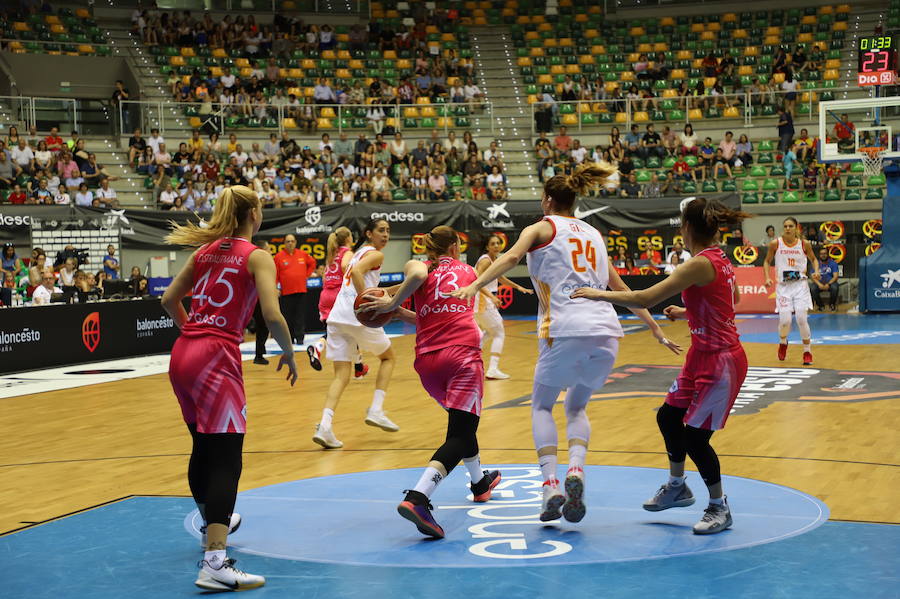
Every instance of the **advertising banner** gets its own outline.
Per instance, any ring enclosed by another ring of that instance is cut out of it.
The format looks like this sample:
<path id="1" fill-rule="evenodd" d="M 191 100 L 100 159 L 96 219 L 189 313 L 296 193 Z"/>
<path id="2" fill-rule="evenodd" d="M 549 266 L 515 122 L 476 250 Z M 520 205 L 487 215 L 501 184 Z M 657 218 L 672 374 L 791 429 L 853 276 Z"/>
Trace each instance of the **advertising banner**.
<path id="1" fill-rule="evenodd" d="M 765 284 L 765 275 L 762 267 L 754 266 L 739 266 L 734 269 L 736 281 L 740 295 L 740 299 L 734 310 L 739 313 L 775 313 L 775 286 L 767 288 Z"/>

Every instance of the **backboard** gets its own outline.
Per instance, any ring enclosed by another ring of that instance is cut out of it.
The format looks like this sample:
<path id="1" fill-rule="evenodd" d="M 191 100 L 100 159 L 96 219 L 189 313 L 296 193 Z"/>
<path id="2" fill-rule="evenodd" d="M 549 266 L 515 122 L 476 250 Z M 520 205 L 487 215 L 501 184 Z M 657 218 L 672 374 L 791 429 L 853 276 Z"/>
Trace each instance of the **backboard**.
<path id="1" fill-rule="evenodd" d="M 866 98 L 820 102 L 818 130 L 819 144 L 819 154 L 821 162 L 854 162 L 863 159 L 859 148 L 880 145 L 887 148 L 884 159 L 900 159 L 900 96 L 881 98 Z"/>

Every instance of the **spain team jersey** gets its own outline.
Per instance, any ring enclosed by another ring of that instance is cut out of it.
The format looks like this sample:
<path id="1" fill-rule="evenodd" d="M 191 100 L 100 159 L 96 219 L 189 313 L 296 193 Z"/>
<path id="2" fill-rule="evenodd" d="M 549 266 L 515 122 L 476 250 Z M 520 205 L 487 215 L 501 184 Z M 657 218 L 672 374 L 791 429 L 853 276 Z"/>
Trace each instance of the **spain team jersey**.
<path id="1" fill-rule="evenodd" d="M 474 306 L 475 312 L 484 312 L 490 310 L 497 310 L 496 305 L 484 297 L 482 293 L 478 293 L 474 298 L 475 302 Z M 493 294 L 497 294 L 499 287 L 498 279 L 495 279 L 483 286 L 483 289 Z M 483 260 L 487 260 L 491 265 L 493 261 L 487 253 L 478 258 L 476 265 Z"/>
<path id="2" fill-rule="evenodd" d="M 735 274 L 732 265 L 722 250 L 716 247 L 711 247 L 703 250 L 696 255 L 708 259 L 715 271 L 716 277 L 712 282 L 701 287 L 695 286 L 689 287 L 682 292 L 682 299 L 687 312 L 689 327 L 691 331 L 691 347 L 701 351 L 716 351 L 730 349 L 740 345 L 739 337 L 734 320 L 735 315 L 734 301 Z"/>
<path id="3" fill-rule="evenodd" d="M 437 267 L 429 273 L 424 283 L 414 292 L 413 297 L 416 314 L 416 354 L 419 355 L 452 346 L 464 346 L 480 348 L 481 338 L 480 330 L 475 322 L 472 301 L 458 299 L 449 295 L 453 291 L 466 286 L 475 281 L 477 276 L 472 267 L 448 256 L 441 256 Z"/>
<path id="4" fill-rule="evenodd" d="M 350 261 L 346 272 L 343 277 L 343 281 L 328 319 L 330 323 L 344 324 L 362 326 L 356 317 L 353 306 L 357 296 L 357 291 L 351 280 L 351 272 L 365 255 L 372 251 L 376 251 L 372 245 L 365 245 L 356 251 Z M 377 287 L 380 280 L 380 267 L 368 271 L 364 276 L 364 285 L 365 289 Z"/>
<path id="5" fill-rule="evenodd" d="M 243 332 L 251 317 L 258 298 L 254 276 L 248 270 L 249 256 L 257 247 L 245 238 L 226 237 L 201 247 L 194 256 L 193 277 L 191 304 L 187 322 L 181 331 L 184 337 L 198 337 L 213 335 L 238 343 L 243 342 Z"/>
<path id="6" fill-rule="evenodd" d="M 571 299 L 570 295 L 579 288 L 588 287 L 604 290 L 608 288 L 609 268 L 605 242 L 601 234 L 595 228 L 581 220 L 557 215 L 543 217 L 554 227 L 554 234 L 550 240 L 531 249 L 527 257 L 527 263 L 539 304 L 538 309 L 537 333 L 539 338 L 546 339 L 565 337 L 611 336 L 622 337 L 623 333 L 615 310 L 611 303 L 583 298 Z"/>
<path id="7" fill-rule="evenodd" d="M 776 282 L 787 282 L 807 278 L 807 257 L 803 247 L 803 241 L 798 239 L 794 245 L 790 246 L 785 243 L 782 237 L 778 237 L 774 260 L 777 276 Z"/>

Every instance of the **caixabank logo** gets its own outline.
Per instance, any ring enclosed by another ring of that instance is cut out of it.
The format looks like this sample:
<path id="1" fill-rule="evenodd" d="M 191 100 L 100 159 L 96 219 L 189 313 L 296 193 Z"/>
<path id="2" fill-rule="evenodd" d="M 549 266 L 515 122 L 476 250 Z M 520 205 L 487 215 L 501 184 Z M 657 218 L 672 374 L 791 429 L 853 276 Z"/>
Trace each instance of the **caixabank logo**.
<path id="1" fill-rule="evenodd" d="M 805 368 L 750 367 L 731 414 L 754 414 L 777 402 L 807 402 L 848 403 L 892 399 L 900 399 L 900 372 L 851 371 Z M 628 364 L 614 369 L 603 388 L 592 395 L 592 401 L 598 401 L 635 398 L 656 398 L 661 403 L 667 391 L 681 370 L 681 366 L 635 365 Z M 496 409 L 517 407 L 530 405 L 530 394 L 487 408 Z"/>

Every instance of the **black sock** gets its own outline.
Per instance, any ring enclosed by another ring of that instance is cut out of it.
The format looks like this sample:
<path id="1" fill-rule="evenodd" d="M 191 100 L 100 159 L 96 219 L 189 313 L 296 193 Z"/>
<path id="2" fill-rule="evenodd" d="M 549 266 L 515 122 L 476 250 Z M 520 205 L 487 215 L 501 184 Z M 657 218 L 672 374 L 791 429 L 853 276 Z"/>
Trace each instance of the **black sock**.
<path id="1" fill-rule="evenodd" d="M 427 496 L 420 492 L 415 490 L 407 490 L 404 500 L 418 506 L 423 505 L 427 505 L 429 501 Z"/>

